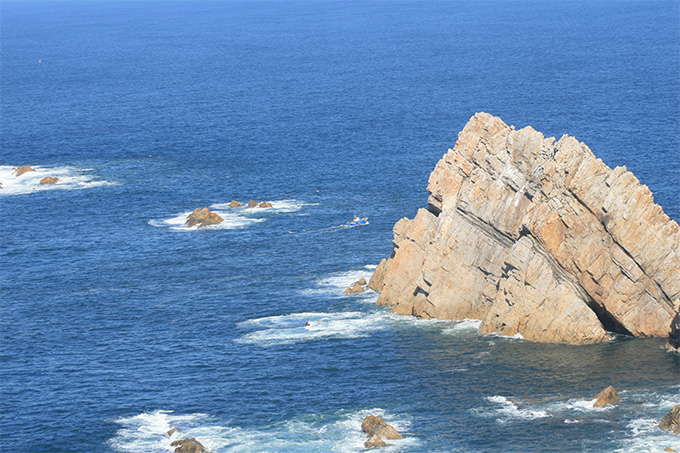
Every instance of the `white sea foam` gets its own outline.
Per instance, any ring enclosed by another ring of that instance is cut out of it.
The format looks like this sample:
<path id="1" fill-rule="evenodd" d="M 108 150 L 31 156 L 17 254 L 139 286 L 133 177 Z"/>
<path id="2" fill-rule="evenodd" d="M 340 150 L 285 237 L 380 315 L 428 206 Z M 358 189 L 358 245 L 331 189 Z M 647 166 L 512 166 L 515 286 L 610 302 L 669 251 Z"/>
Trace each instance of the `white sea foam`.
<path id="1" fill-rule="evenodd" d="M 675 450 L 680 449 L 680 443 L 677 436 L 673 435 L 670 431 L 664 430 L 658 427 L 658 420 L 647 418 L 639 418 L 633 420 L 627 424 L 627 429 L 629 430 L 630 436 L 625 439 L 621 442 L 621 447 L 613 451 L 630 453 L 637 452 L 662 452 L 667 446 Z"/>
<path id="2" fill-rule="evenodd" d="M 309 415 L 254 429 L 246 429 L 230 426 L 204 414 L 176 415 L 169 411 L 154 411 L 116 420 L 121 427 L 109 444 L 117 451 L 134 453 L 141 452 L 155 453 L 175 451 L 170 445 L 175 440 L 187 437 L 195 437 L 210 451 L 215 453 L 228 452 L 253 452 L 274 451 L 299 452 L 318 451 L 351 452 L 364 451 L 365 434 L 361 431 L 361 422 L 369 414 L 380 415 L 406 437 L 402 440 L 391 441 L 380 451 L 395 452 L 404 449 L 411 449 L 418 444 L 417 439 L 407 436 L 410 425 L 410 417 L 403 415 L 392 415 L 381 409 L 375 408 L 370 410 L 342 411 L 325 415 Z M 174 428 L 179 430 L 168 437 L 167 432 Z"/>
<path id="3" fill-rule="evenodd" d="M 94 170 L 90 169 L 65 166 L 46 167 L 44 166 L 31 166 L 37 171 L 31 172 L 27 172 L 17 177 L 13 166 L 0 166 L 0 181 L 2 184 L 2 189 L 0 189 L 0 195 L 19 195 L 41 191 L 54 190 L 71 190 L 113 185 L 117 183 L 95 180 L 92 174 Z M 58 178 L 57 184 L 49 184 L 41 185 L 40 180 L 48 176 Z"/>
<path id="4" fill-rule="evenodd" d="M 220 216 L 224 220 L 218 224 L 202 227 L 201 230 L 225 230 L 242 229 L 257 223 L 264 222 L 272 215 L 290 213 L 298 211 L 307 204 L 301 201 L 295 200 L 281 200 L 279 201 L 272 201 L 272 208 L 229 208 L 228 203 L 221 203 L 210 205 L 210 210 Z M 178 231 L 194 231 L 200 229 L 196 226 L 190 228 L 185 225 L 187 218 L 193 211 L 188 211 L 177 214 L 173 217 L 165 219 L 153 219 L 148 222 L 149 225 L 157 227 L 163 227 Z"/>
<path id="5" fill-rule="evenodd" d="M 370 266 L 366 266 L 361 269 L 339 272 L 333 274 L 316 281 L 313 287 L 302 291 L 302 294 L 309 294 L 316 295 L 321 294 L 332 297 L 343 297 L 343 291 L 351 286 L 363 277 L 368 282 L 375 268 Z M 373 302 L 377 301 L 377 294 L 370 290 L 364 292 L 353 296 Z"/>
<path id="6" fill-rule="evenodd" d="M 522 405 L 502 396 L 487 397 L 488 401 L 495 404 L 496 406 L 491 414 L 496 418 L 498 422 L 503 423 L 515 420 L 528 420 L 552 417 L 551 415 L 545 411 L 529 407 L 528 405 Z"/>
<path id="7" fill-rule="evenodd" d="M 465 319 L 461 321 L 456 321 L 453 326 L 444 328 L 441 333 L 445 335 L 457 335 L 463 332 L 470 331 L 474 331 L 478 332 L 482 322 L 481 320 L 471 319 Z"/>
<path id="8" fill-rule="evenodd" d="M 367 336 L 374 332 L 390 328 L 389 313 L 381 311 L 370 313 L 356 312 L 327 313 L 307 312 L 254 319 L 240 323 L 237 327 L 244 328 L 258 328 L 260 329 L 249 333 L 234 341 L 242 343 L 257 344 L 261 346 L 265 346 L 321 340 L 332 338 L 355 338 Z"/>

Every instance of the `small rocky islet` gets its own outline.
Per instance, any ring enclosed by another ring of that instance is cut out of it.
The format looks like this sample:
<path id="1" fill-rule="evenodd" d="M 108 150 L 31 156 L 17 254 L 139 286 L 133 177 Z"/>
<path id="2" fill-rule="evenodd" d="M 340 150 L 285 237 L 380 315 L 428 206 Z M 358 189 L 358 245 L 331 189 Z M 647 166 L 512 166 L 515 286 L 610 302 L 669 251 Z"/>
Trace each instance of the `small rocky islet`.
<path id="1" fill-rule="evenodd" d="M 206 207 L 201 209 L 197 208 L 188 215 L 185 224 L 189 228 L 193 227 L 200 228 L 212 225 L 216 225 L 223 222 L 225 220 L 215 212 L 208 210 L 210 209 Z M 269 202 L 258 202 L 252 199 L 247 205 L 248 208 L 273 208 L 272 204 Z M 244 205 L 233 199 L 228 205 L 229 208 L 240 208 Z"/>

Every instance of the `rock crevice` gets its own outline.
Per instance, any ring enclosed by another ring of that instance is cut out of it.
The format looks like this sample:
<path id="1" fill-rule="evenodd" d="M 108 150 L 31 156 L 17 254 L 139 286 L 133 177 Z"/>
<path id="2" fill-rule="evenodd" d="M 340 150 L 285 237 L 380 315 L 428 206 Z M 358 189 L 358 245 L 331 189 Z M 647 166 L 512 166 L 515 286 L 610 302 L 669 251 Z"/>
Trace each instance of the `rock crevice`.
<path id="1" fill-rule="evenodd" d="M 680 228 L 654 203 L 652 193 L 622 166 L 611 170 L 582 143 L 566 135 L 556 142 L 530 127 L 517 130 L 492 115 L 481 113 L 474 116 L 459 135 L 455 147 L 446 153 L 429 177 L 427 209 L 420 209 L 414 219 L 401 219 L 394 227 L 393 254 L 379 265 L 368 286 L 381 293 L 377 304 L 393 306 L 394 313 L 449 319 L 481 318 L 481 331 L 521 336 L 537 341 L 583 344 L 607 340 L 607 331 L 638 336 L 667 336 L 680 296 Z"/>

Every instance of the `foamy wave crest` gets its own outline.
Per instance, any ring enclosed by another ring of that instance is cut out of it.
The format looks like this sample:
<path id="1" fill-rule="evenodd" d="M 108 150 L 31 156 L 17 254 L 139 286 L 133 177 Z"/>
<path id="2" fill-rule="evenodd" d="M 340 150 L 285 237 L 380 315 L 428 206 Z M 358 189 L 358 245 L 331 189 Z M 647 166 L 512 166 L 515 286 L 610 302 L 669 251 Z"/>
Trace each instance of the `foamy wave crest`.
<path id="1" fill-rule="evenodd" d="M 237 326 L 241 328 L 260 328 L 234 341 L 241 343 L 248 343 L 263 346 L 286 344 L 335 338 L 355 338 L 367 336 L 374 332 L 386 329 L 390 326 L 388 313 L 380 311 L 371 314 L 359 312 L 322 313 L 310 312 L 260 318 L 242 322 Z"/>
<path id="2" fill-rule="evenodd" d="M 316 414 L 299 417 L 256 429 L 248 429 L 227 426 L 204 414 L 175 415 L 170 411 L 154 411 L 116 420 L 122 427 L 109 444 L 117 451 L 134 453 L 141 452 L 150 453 L 171 452 L 175 449 L 169 445 L 175 440 L 193 436 L 213 453 L 230 452 L 256 452 L 271 451 L 304 452 L 314 451 L 351 452 L 365 451 L 363 444 L 367 438 L 361 429 L 361 423 L 368 414 L 380 415 L 406 437 L 402 440 L 390 440 L 387 447 L 383 447 L 381 451 L 394 452 L 412 448 L 418 445 L 418 440 L 408 436 L 408 431 L 411 425 L 410 417 L 403 415 L 392 415 L 381 409 L 372 409 L 357 411 L 341 411 L 331 414 Z M 178 429 L 170 437 L 167 433 L 172 429 Z"/>
<path id="3" fill-rule="evenodd" d="M 659 428 L 657 420 L 649 418 L 639 418 L 628 423 L 627 428 L 630 432 L 630 436 L 623 441 L 621 447 L 614 451 L 627 453 L 640 452 L 662 452 L 665 448 L 678 449 L 678 437 L 670 432 Z"/>
<path id="4" fill-rule="evenodd" d="M 486 397 L 489 402 L 493 403 L 497 406 L 491 414 L 495 417 L 497 417 L 497 421 L 503 423 L 515 420 L 529 420 L 552 417 L 546 411 L 534 409 L 531 408 L 526 405 L 516 403 L 505 397 L 501 396 Z"/>
<path id="5" fill-rule="evenodd" d="M 470 331 L 474 331 L 478 332 L 482 322 L 481 320 L 471 319 L 463 319 L 465 320 L 455 322 L 454 326 L 444 328 L 442 331 L 442 334 L 447 335 L 456 335 L 462 332 Z"/>
<path id="6" fill-rule="evenodd" d="M 323 294 L 329 296 L 343 297 L 343 291 L 351 286 L 363 277 L 368 283 L 375 267 L 370 266 L 366 266 L 361 269 L 339 272 L 323 278 L 314 283 L 314 287 L 302 291 L 303 294 Z M 361 298 L 372 299 L 373 303 L 377 298 L 377 294 L 372 291 L 368 291 L 363 293 L 358 294 Z"/>
<path id="7" fill-rule="evenodd" d="M 49 190 L 71 190 L 114 185 L 117 183 L 106 181 L 97 181 L 93 179 L 92 173 L 93 169 L 83 169 L 66 166 L 49 167 L 37 166 L 32 167 L 35 171 L 25 173 L 17 177 L 13 166 L 0 166 L 0 182 L 3 186 L 0 190 L 0 195 L 18 195 Z M 58 178 L 57 184 L 49 184 L 41 185 L 40 180 L 48 176 Z"/>
<path id="8" fill-rule="evenodd" d="M 230 208 L 227 203 L 221 203 L 210 205 L 210 210 L 220 216 L 224 220 L 218 224 L 202 227 L 201 230 L 229 230 L 245 228 L 254 224 L 266 221 L 269 216 L 277 214 L 296 212 L 307 204 L 301 201 L 295 200 L 283 200 L 279 201 L 271 201 L 272 208 L 249 208 L 245 207 L 237 208 Z M 178 231 L 194 231 L 200 229 L 196 226 L 190 228 L 185 225 L 187 218 L 193 211 L 187 211 L 179 214 L 171 218 L 158 220 L 158 219 L 149 220 L 148 224 L 155 227 L 163 227 Z"/>

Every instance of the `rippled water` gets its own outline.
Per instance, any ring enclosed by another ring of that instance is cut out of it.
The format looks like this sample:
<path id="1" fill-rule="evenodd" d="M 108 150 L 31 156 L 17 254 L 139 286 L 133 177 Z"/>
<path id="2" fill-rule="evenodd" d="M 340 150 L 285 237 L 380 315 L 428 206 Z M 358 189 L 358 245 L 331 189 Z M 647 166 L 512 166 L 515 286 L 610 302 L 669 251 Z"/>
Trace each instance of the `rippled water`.
<path id="1" fill-rule="evenodd" d="M 474 112 L 487 111 L 520 128 L 529 124 L 548 135 L 574 134 L 610 166 L 627 165 L 674 220 L 680 218 L 677 187 L 680 176 L 679 10 L 677 2 L 633 1 L 268 2 L 162 2 L 6 2 L 2 4 L 0 204 L 2 211 L 0 346 L 0 451 L 162 452 L 177 438 L 194 435 L 213 451 L 362 451 L 361 421 L 368 413 L 380 414 L 406 436 L 387 451 L 660 451 L 680 444 L 655 424 L 680 398 L 680 356 L 664 352 L 662 339 L 633 340 L 619 337 L 606 344 L 576 347 L 544 344 L 478 333 L 479 321 L 418 321 L 375 306 L 376 294 L 343 295 L 341 291 L 371 271 L 391 251 L 392 225 L 425 205 L 427 176 Z M 209 207 L 225 217 L 223 225 L 199 229 L 184 228 L 182 218 L 196 208 Z M 592 409 L 588 400 L 611 383 L 623 398 L 614 408 Z M 272 201 L 272 210 L 226 207 L 233 200 Z M 349 228 L 345 225 L 353 214 L 367 214 L 371 225 Z M 11 169 L 28 163 L 38 171 L 16 178 Z M 57 186 L 39 186 L 43 176 L 59 176 Z"/>

